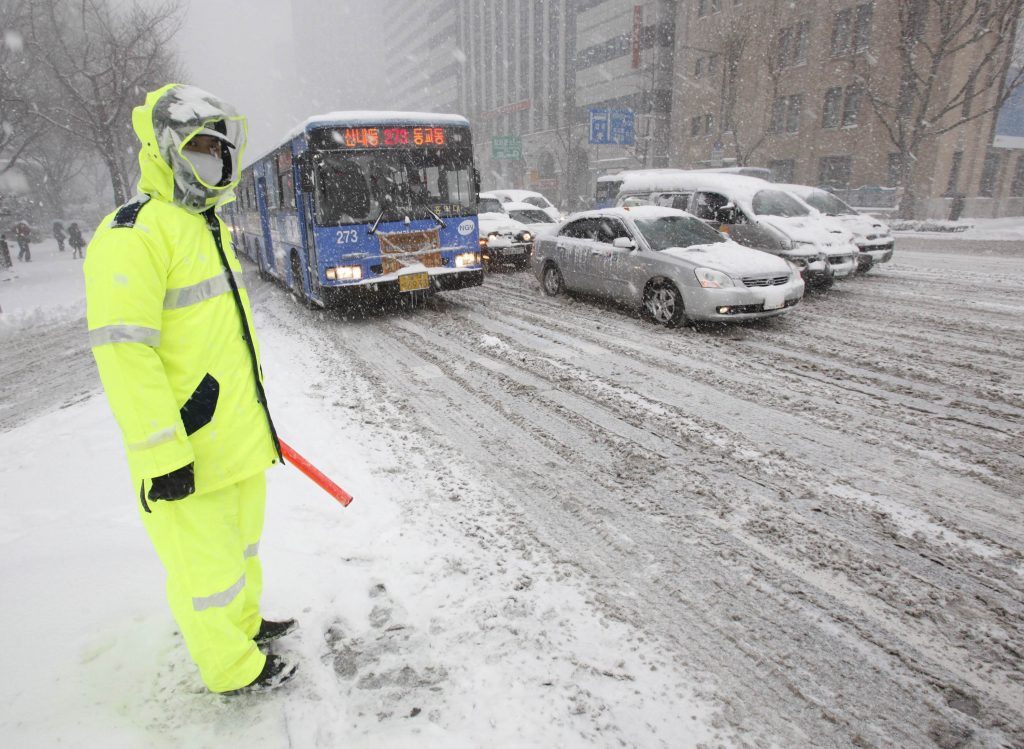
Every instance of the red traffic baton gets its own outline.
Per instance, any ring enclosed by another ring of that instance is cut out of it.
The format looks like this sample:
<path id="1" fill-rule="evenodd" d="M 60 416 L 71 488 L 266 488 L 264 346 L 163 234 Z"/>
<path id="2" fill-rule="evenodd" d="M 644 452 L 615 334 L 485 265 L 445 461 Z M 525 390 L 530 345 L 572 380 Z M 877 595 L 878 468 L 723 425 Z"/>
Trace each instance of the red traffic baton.
<path id="1" fill-rule="evenodd" d="M 353 498 L 339 486 L 282 440 L 278 439 L 282 454 L 286 461 L 294 466 L 334 498 L 343 506 L 347 507 L 351 502 Z"/>

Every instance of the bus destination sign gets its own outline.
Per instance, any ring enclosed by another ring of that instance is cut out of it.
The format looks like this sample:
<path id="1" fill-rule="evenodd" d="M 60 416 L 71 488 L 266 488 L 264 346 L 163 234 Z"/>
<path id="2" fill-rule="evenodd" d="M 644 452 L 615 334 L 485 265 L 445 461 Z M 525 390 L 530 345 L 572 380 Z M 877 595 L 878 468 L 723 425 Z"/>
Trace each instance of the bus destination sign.
<path id="1" fill-rule="evenodd" d="M 413 146 L 443 146 L 446 142 L 445 129 L 440 127 L 352 127 L 338 130 L 334 136 L 336 141 L 348 148 L 404 147 Z"/>

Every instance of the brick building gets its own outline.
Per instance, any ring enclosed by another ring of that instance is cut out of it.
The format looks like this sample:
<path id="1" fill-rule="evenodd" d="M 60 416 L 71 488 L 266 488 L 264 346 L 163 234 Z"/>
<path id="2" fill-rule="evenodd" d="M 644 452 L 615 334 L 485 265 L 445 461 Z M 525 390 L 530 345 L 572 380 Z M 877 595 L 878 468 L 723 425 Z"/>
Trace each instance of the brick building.
<path id="1" fill-rule="evenodd" d="M 839 190 L 871 185 L 902 189 L 901 157 L 883 120 L 877 116 L 870 97 L 895 101 L 900 83 L 899 22 L 897 0 L 822 0 L 805 4 L 778 0 L 696 0 L 683 3 L 677 18 L 676 70 L 672 117 L 674 136 L 670 159 L 674 166 L 758 165 L 771 168 L 779 180 L 825 186 Z M 966 216 L 1024 215 L 1024 150 L 996 147 L 995 112 L 927 141 L 919 151 L 913 178 L 919 215 L 942 219 L 959 210 Z M 934 100 L 949 100 L 963 86 L 988 46 L 971 44 L 940 67 Z M 951 110 L 941 122 L 948 123 L 972 110 L 981 111 L 993 102 L 994 92 Z M 919 32 L 928 42 L 936 42 L 938 20 L 923 13 Z M 1009 60 L 1010 45 L 1003 43 L 994 56 L 1003 72 Z M 881 190 L 872 192 L 883 202 L 897 194 Z"/>

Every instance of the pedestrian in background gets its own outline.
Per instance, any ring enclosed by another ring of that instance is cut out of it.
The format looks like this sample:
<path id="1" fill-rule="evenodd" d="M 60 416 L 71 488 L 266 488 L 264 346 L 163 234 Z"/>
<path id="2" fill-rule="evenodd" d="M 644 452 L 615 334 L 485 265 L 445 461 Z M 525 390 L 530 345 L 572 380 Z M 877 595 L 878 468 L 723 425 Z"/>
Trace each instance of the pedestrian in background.
<path id="1" fill-rule="evenodd" d="M 261 616 L 262 571 L 258 554 L 265 510 L 265 470 L 282 458 L 267 404 L 249 302 L 230 234 L 215 209 L 234 197 L 246 138 L 245 119 L 209 92 L 174 83 L 147 95 L 145 103 L 133 110 L 133 127 L 141 142 L 139 195 L 102 220 L 91 242 L 85 270 L 89 338 L 106 394 L 121 429 L 143 523 L 167 573 L 166 595 L 190 654 L 208 689 L 219 694 L 259 691 L 279 686 L 295 674 L 295 665 L 260 648 L 294 630 L 296 620 L 268 621 Z"/>
<path id="2" fill-rule="evenodd" d="M 11 268 L 13 264 L 11 258 L 8 243 L 4 234 L 0 234 L 0 269 L 7 269 Z"/>
<path id="3" fill-rule="evenodd" d="M 23 221 L 19 221 L 15 227 L 15 237 L 19 247 L 19 252 L 18 257 L 19 261 L 31 262 L 30 243 L 31 228 L 27 222 Z"/>
<path id="4" fill-rule="evenodd" d="M 72 222 L 68 228 L 68 241 L 73 250 L 73 258 L 84 258 L 84 248 L 86 244 L 77 222 Z"/>
<path id="5" fill-rule="evenodd" d="M 52 229 L 53 235 L 57 242 L 59 251 L 63 252 L 65 249 L 64 245 L 66 236 L 63 224 L 59 221 L 54 221 Z"/>

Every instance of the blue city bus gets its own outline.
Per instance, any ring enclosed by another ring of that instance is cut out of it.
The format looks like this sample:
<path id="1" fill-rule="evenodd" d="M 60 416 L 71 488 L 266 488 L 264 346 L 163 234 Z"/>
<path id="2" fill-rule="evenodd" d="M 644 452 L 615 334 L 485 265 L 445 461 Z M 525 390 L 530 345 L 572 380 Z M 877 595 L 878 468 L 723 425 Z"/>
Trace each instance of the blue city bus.
<path id="1" fill-rule="evenodd" d="M 244 169 L 236 201 L 226 206 L 224 217 L 234 233 L 236 250 L 256 263 L 261 277 L 278 280 L 309 306 L 327 307 L 378 300 L 388 297 L 413 297 L 483 284 L 483 273 L 478 243 L 477 202 L 480 176 L 474 165 L 469 121 L 457 115 L 396 112 L 338 112 L 312 117 L 291 132 L 285 142 Z"/>

